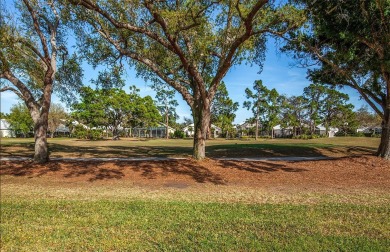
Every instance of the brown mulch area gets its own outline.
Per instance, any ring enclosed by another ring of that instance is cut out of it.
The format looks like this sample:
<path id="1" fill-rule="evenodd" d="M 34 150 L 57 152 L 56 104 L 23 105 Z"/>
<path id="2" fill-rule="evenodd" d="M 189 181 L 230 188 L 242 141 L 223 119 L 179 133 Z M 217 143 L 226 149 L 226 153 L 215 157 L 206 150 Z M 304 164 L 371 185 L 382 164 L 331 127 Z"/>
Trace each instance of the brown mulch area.
<path id="1" fill-rule="evenodd" d="M 214 185 L 260 187 L 263 188 L 280 186 L 298 189 L 335 188 L 373 188 L 383 190 L 390 190 L 390 162 L 373 156 L 359 156 L 355 157 L 345 157 L 332 160 L 289 162 L 283 161 L 226 161 L 209 159 L 199 162 L 190 159 L 186 160 L 158 161 L 117 161 L 103 162 L 81 161 L 52 161 L 44 165 L 37 164 L 30 161 L 1 161 L 0 175 L 8 175 L 19 177 L 47 179 L 49 181 L 59 181 L 69 183 L 75 182 L 80 183 L 95 183 L 112 184 L 119 180 L 141 186 L 159 186 L 183 188 L 195 185 L 209 184 Z"/>

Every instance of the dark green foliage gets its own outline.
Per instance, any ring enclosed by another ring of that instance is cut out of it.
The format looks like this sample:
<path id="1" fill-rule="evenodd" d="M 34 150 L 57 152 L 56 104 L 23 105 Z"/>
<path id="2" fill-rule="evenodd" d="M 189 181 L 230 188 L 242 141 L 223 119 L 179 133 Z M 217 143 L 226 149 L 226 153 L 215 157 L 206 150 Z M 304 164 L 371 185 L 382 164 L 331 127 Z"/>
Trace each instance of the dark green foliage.
<path id="1" fill-rule="evenodd" d="M 88 130 L 84 127 L 81 125 L 76 125 L 73 129 L 73 136 L 79 139 L 88 139 Z"/>
<path id="2" fill-rule="evenodd" d="M 306 118 L 307 100 L 302 96 L 283 97 L 280 99 L 282 100 L 281 109 L 281 127 L 292 127 L 292 134 L 294 138 L 297 134 L 302 134 L 304 130 L 304 125 Z"/>
<path id="3" fill-rule="evenodd" d="M 390 1 L 332 1 L 322 0 L 318 1 L 302 0 L 294 0 L 298 7 L 304 8 L 309 24 L 303 29 L 289 34 L 286 50 L 291 51 L 301 64 L 308 66 L 313 66 L 313 62 L 317 67 L 308 70 L 309 77 L 315 82 L 324 83 L 342 87 L 350 87 L 356 90 L 367 103 L 382 119 L 382 136 L 377 155 L 390 160 L 390 45 Z"/>
<path id="4" fill-rule="evenodd" d="M 156 97 L 157 101 L 159 104 L 157 107 L 167 126 L 170 125 L 174 125 L 179 118 L 179 116 L 176 112 L 176 107 L 178 106 L 178 102 L 175 98 L 175 90 L 166 85 L 160 85 L 162 86 L 157 86 L 155 87 L 156 93 Z"/>
<path id="5" fill-rule="evenodd" d="M 84 124 L 90 128 L 105 125 L 106 121 L 104 110 L 105 109 L 104 102 L 101 98 L 102 98 L 102 92 L 98 90 L 96 91 L 89 87 L 83 87 L 80 93 L 80 97 L 81 101 L 72 105 L 73 112 L 72 113 L 72 117 L 80 123 Z"/>
<path id="6" fill-rule="evenodd" d="M 186 136 L 185 135 L 184 131 L 180 130 L 175 130 L 173 134 L 173 137 L 176 138 L 182 139 Z"/>
<path id="7" fill-rule="evenodd" d="M 138 91 L 132 88 L 130 94 L 128 94 L 124 91 L 119 89 L 100 89 L 94 90 L 88 86 L 81 89 L 81 101 L 72 105 L 73 111 L 72 118 L 87 126 L 87 130 L 96 127 L 100 128 L 105 127 L 106 130 L 110 130 L 113 136 L 120 136 L 120 131 L 124 128 L 137 127 L 135 126 L 146 127 L 155 126 L 161 118 L 155 105 L 154 102 L 150 96 L 142 97 L 139 96 Z M 90 136 L 89 132 L 87 135 Z"/>
<path id="8" fill-rule="evenodd" d="M 245 93 L 248 100 L 243 103 L 244 108 L 251 109 L 254 116 L 255 121 L 256 125 L 256 129 L 255 134 L 257 140 L 258 134 L 258 125 L 261 121 L 263 128 L 267 131 L 269 135 L 273 136 L 272 128 L 277 125 L 280 121 L 280 114 L 281 104 L 283 100 L 282 98 L 276 90 L 276 89 L 269 90 L 266 86 L 264 86 L 261 80 L 256 80 L 253 85 L 253 91 L 246 87 Z"/>
<path id="9" fill-rule="evenodd" d="M 75 98 L 75 94 L 81 86 L 82 74 L 79 59 L 75 54 L 69 55 L 68 46 L 68 30 L 66 26 L 65 6 L 58 1 L 44 1 L 40 0 L 34 1 L 25 0 L 21 1 L 15 0 L 6 4 L 1 6 L 0 21 L 0 92 L 7 91 L 12 91 L 24 102 L 28 109 L 34 123 L 34 129 L 35 147 L 34 160 L 41 163 L 48 162 L 49 154 L 47 142 L 48 118 L 51 102 L 52 92 L 58 93 L 63 100 L 69 102 Z"/>
<path id="10" fill-rule="evenodd" d="M 5 114 L 7 113 L 0 112 L 0 119 L 7 119 L 9 115 L 10 114 Z"/>
<path id="11" fill-rule="evenodd" d="M 10 123 L 10 127 L 15 131 L 17 135 L 20 135 L 24 137 L 27 137 L 29 133 L 33 132 L 34 123 L 32 119 L 29 111 L 27 107 L 23 104 L 19 103 L 20 104 L 13 105 L 10 110 L 10 112 L 6 120 Z"/>
<path id="12" fill-rule="evenodd" d="M 76 24 L 75 29 L 80 39 L 78 45 L 81 51 L 91 64 L 122 65 L 122 59 L 136 70 L 138 75 L 158 86 L 165 83 L 180 93 L 191 109 L 194 123 L 194 158 L 199 159 L 205 158 L 205 142 L 210 124 L 210 108 L 219 85 L 231 67 L 244 62 L 257 63 L 261 68 L 264 58 L 266 38 L 266 34 L 280 35 L 298 27 L 303 21 L 303 13 L 290 5 L 273 5 L 266 0 L 256 1 L 160 1 L 116 1 L 110 0 L 100 1 L 78 0 L 68 0 L 73 5 L 72 16 Z"/>
<path id="13" fill-rule="evenodd" d="M 233 129 L 233 122 L 236 116 L 235 113 L 238 110 L 239 104 L 238 102 L 233 102 L 233 100 L 229 98 L 229 95 L 225 83 L 221 82 L 216 92 L 215 97 L 211 106 L 211 118 L 210 123 L 215 125 L 221 128 L 222 132 L 221 132 L 223 137 L 228 137 L 228 133 L 232 133 Z"/>

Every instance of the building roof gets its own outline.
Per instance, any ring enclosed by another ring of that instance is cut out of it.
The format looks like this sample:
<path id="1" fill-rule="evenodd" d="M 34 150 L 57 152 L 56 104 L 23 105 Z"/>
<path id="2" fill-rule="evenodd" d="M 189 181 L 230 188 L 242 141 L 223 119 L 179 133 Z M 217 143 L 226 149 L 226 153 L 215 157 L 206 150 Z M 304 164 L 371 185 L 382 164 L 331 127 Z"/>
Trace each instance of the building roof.
<path id="1" fill-rule="evenodd" d="M 189 131 L 189 127 L 192 127 L 192 131 L 194 131 L 194 123 L 190 124 L 183 128 L 183 131 Z M 211 124 L 211 128 L 215 129 L 220 131 L 221 129 L 221 128 L 213 124 Z"/>
<path id="2" fill-rule="evenodd" d="M 324 125 L 320 124 L 321 125 L 317 125 L 316 128 L 317 130 L 324 131 L 326 130 L 326 127 Z M 338 128 L 329 127 L 329 131 L 333 131 L 338 132 Z"/>
<path id="3" fill-rule="evenodd" d="M 273 127 L 274 130 L 277 130 L 286 129 L 284 130 L 288 129 L 292 129 L 294 128 L 290 126 L 286 127 L 283 127 L 279 124 Z"/>
<path id="4" fill-rule="evenodd" d="M 65 124 L 61 124 L 56 128 L 55 132 L 68 133 L 70 132 L 69 128 L 64 125 Z"/>

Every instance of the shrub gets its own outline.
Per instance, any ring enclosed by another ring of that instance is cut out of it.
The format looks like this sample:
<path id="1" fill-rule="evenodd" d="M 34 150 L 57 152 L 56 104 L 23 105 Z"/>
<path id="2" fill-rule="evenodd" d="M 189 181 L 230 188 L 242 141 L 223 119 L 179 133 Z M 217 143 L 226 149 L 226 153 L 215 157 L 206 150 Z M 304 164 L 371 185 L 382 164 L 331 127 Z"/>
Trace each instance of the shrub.
<path id="1" fill-rule="evenodd" d="M 173 133 L 175 139 L 176 138 L 182 138 L 180 139 L 184 138 L 185 134 L 183 131 L 179 130 L 175 130 L 174 135 Z"/>
<path id="2" fill-rule="evenodd" d="M 77 125 L 74 130 L 74 134 L 76 138 L 81 139 L 97 140 L 102 139 L 102 134 L 104 132 L 100 129 L 95 129 L 89 130 L 80 125 Z"/>
<path id="3" fill-rule="evenodd" d="M 353 135 L 354 136 L 359 137 L 363 137 L 366 135 L 362 132 L 358 132 Z"/>
<path id="4" fill-rule="evenodd" d="M 88 135 L 88 131 L 84 127 L 80 125 L 76 125 L 74 129 L 74 136 L 79 139 L 86 139 Z"/>
<path id="5" fill-rule="evenodd" d="M 89 139 L 92 140 L 97 140 L 102 139 L 102 130 L 98 129 L 92 129 L 91 131 L 90 129 L 89 135 Z"/>

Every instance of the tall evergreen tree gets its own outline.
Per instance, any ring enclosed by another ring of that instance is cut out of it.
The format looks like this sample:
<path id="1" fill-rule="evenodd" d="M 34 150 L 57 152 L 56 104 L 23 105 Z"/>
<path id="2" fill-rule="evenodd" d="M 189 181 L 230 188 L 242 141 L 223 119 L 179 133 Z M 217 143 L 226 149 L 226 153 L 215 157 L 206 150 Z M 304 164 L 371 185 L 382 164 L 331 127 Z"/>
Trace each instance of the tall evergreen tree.
<path id="1" fill-rule="evenodd" d="M 163 85 L 164 86 L 159 86 L 155 89 L 157 89 L 156 99 L 160 104 L 158 107 L 159 110 L 164 119 L 166 128 L 166 139 L 170 138 L 169 137 L 169 129 L 170 121 L 172 121 L 176 122 L 176 121 L 179 117 L 176 112 L 176 107 L 178 106 L 178 102 L 175 98 L 175 90 L 171 89 L 169 86 Z"/>
<path id="2" fill-rule="evenodd" d="M 247 101 L 244 101 L 243 106 L 245 108 L 252 111 L 253 115 L 255 119 L 256 128 L 255 131 L 255 137 L 256 141 L 258 139 L 259 125 L 260 119 L 262 115 L 264 119 L 263 124 L 265 122 L 265 118 L 268 104 L 267 102 L 267 98 L 270 92 L 270 90 L 263 85 L 262 80 L 256 80 L 253 85 L 253 92 L 251 89 L 247 88 L 245 89 L 246 97 Z"/>
<path id="3" fill-rule="evenodd" d="M 231 132 L 233 128 L 233 122 L 236 116 L 236 111 L 238 110 L 239 104 L 238 102 L 234 102 L 229 96 L 225 83 L 221 82 L 220 86 L 218 88 L 214 99 L 211 106 L 211 117 L 210 128 L 212 123 L 216 125 L 216 126 L 220 127 L 222 131 L 222 135 L 228 136 L 229 132 Z"/>

